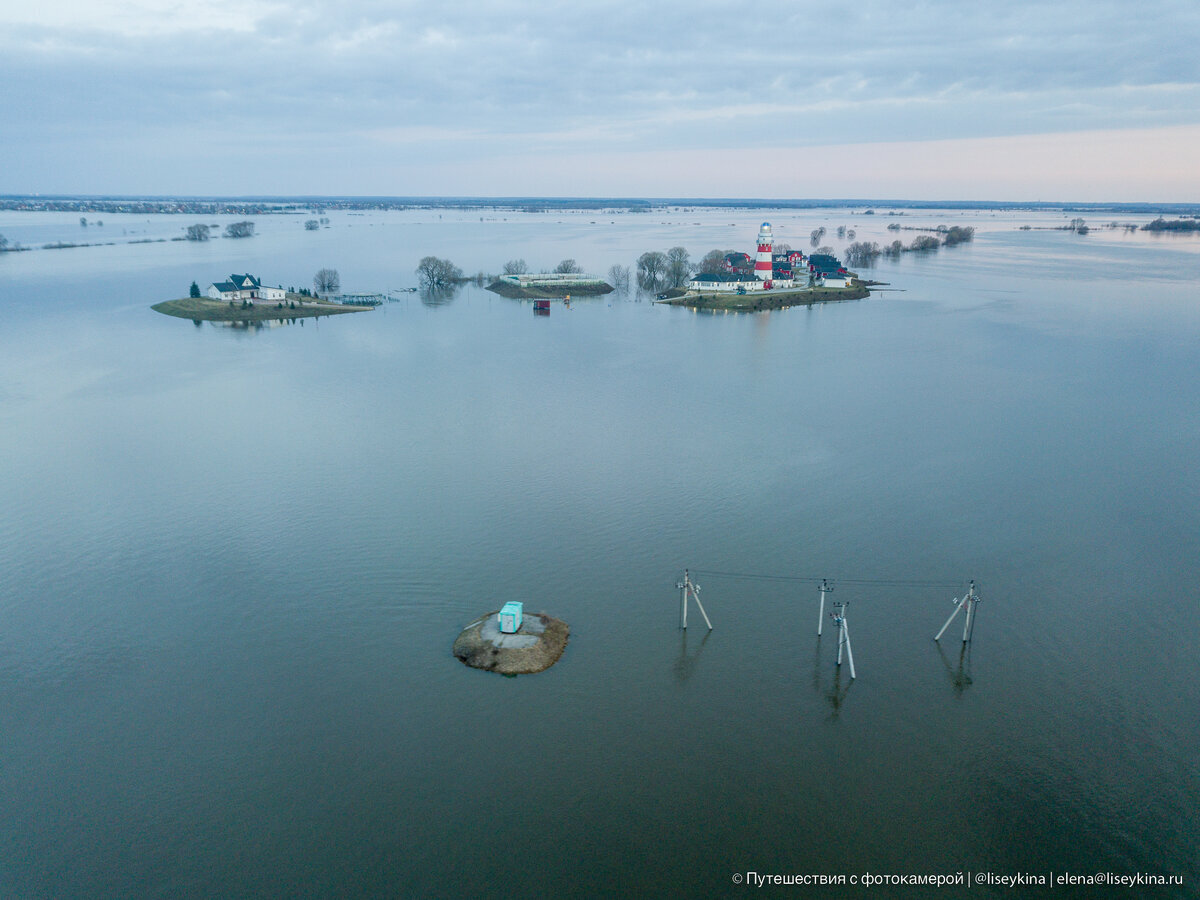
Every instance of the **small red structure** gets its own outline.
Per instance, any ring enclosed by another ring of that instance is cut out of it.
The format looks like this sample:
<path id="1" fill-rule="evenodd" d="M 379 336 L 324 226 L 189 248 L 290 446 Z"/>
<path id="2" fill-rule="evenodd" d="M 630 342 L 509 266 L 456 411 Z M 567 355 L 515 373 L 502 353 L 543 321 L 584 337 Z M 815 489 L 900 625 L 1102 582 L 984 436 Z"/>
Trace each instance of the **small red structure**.
<path id="1" fill-rule="evenodd" d="M 549 315 L 550 309 L 550 300 L 534 300 L 533 308 L 535 315 Z"/>

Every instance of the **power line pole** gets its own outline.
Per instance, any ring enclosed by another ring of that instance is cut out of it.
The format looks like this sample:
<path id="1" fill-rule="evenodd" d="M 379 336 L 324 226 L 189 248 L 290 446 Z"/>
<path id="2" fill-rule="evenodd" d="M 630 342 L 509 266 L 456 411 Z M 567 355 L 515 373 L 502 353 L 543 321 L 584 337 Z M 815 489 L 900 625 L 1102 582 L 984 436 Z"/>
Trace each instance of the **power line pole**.
<path id="1" fill-rule="evenodd" d="M 824 615 L 825 596 L 827 592 L 832 592 L 834 588 L 828 583 L 826 579 L 823 579 L 818 589 L 820 593 L 820 600 L 817 636 L 822 636 L 822 631 Z"/>
<path id="2" fill-rule="evenodd" d="M 831 604 L 836 611 L 830 615 L 839 629 L 839 637 L 837 661 L 837 665 L 841 666 L 843 646 L 844 645 L 850 668 L 851 679 L 855 679 L 856 675 L 845 613 L 845 608 L 849 601 Z"/>
<path id="3" fill-rule="evenodd" d="M 700 587 L 691 582 L 689 572 L 685 569 L 684 579 L 675 586 L 681 591 L 680 606 L 680 629 L 687 629 L 687 609 L 689 595 L 694 599 L 710 631 L 713 627 L 699 599 L 699 593 Z"/>
<path id="4" fill-rule="evenodd" d="M 955 617 L 961 612 L 965 610 L 966 614 L 962 639 L 963 643 L 968 642 L 973 635 L 973 629 L 975 617 L 975 608 L 981 599 L 975 592 L 975 584 L 973 580 L 969 582 L 969 588 L 967 592 L 961 599 L 954 598 L 955 609 L 935 637 L 934 641 L 939 641 L 941 637 Z"/>

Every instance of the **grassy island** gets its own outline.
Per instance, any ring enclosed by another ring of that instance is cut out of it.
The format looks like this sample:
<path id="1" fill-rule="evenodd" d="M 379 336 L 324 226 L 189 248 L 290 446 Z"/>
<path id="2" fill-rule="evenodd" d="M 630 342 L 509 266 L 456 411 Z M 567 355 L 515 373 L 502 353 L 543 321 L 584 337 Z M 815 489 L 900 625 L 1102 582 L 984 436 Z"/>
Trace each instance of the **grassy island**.
<path id="1" fill-rule="evenodd" d="M 519 285 L 509 281 L 497 279 L 487 286 L 488 290 L 512 299 L 554 299 L 563 298 L 569 295 L 573 297 L 596 296 L 607 294 L 615 289 L 605 282 L 586 281 L 582 282 L 564 282 L 557 284 L 537 284 Z"/>
<path id="2" fill-rule="evenodd" d="M 691 308 L 713 310 L 752 311 L 780 309 L 788 307 L 836 301 L 864 299 L 870 296 L 869 287 L 855 278 L 853 285 L 847 288 L 818 287 L 788 290 L 757 291 L 744 293 L 689 291 L 677 297 L 669 297 L 656 302 L 671 305 L 687 306 Z"/>
<path id="3" fill-rule="evenodd" d="M 240 304 L 206 298 L 184 298 L 161 302 L 150 307 L 155 311 L 167 315 L 197 321 L 232 322 L 247 323 L 335 315 L 370 310 L 371 306 L 347 306 L 289 294 L 287 299 L 280 304 L 263 302 L 244 307 Z"/>

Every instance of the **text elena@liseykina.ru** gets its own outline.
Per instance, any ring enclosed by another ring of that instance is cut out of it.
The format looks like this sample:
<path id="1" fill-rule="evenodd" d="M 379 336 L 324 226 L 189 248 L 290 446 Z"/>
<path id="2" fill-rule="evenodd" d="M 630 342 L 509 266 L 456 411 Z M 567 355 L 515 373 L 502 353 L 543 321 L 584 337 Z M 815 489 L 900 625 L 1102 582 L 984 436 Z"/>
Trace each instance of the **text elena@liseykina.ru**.
<path id="1" fill-rule="evenodd" d="M 751 871 L 732 875 L 733 883 L 759 888 L 769 886 L 821 886 L 852 885 L 869 887 L 882 886 L 914 886 L 937 887 L 961 886 L 1022 887 L 1096 886 L 1125 887 L 1183 886 L 1183 875 L 1167 875 L 1155 873 L 1117 873 L 1103 870 L 1085 874 L 1065 872 L 1030 873 L 958 872 L 947 874 L 884 874 L 868 872 L 845 875 L 793 873 L 785 874 L 770 874 Z"/>

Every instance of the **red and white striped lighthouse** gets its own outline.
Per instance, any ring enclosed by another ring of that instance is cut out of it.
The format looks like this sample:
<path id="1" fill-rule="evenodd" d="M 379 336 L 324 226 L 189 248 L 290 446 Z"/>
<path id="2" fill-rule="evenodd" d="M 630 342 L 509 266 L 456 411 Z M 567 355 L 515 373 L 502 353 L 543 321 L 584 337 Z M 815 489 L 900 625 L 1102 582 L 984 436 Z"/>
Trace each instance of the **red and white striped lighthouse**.
<path id="1" fill-rule="evenodd" d="M 764 222 L 760 228 L 757 244 L 757 254 L 755 264 L 755 274 L 758 279 L 765 281 L 770 281 L 773 273 L 772 262 L 772 253 L 773 241 L 770 223 Z"/>

